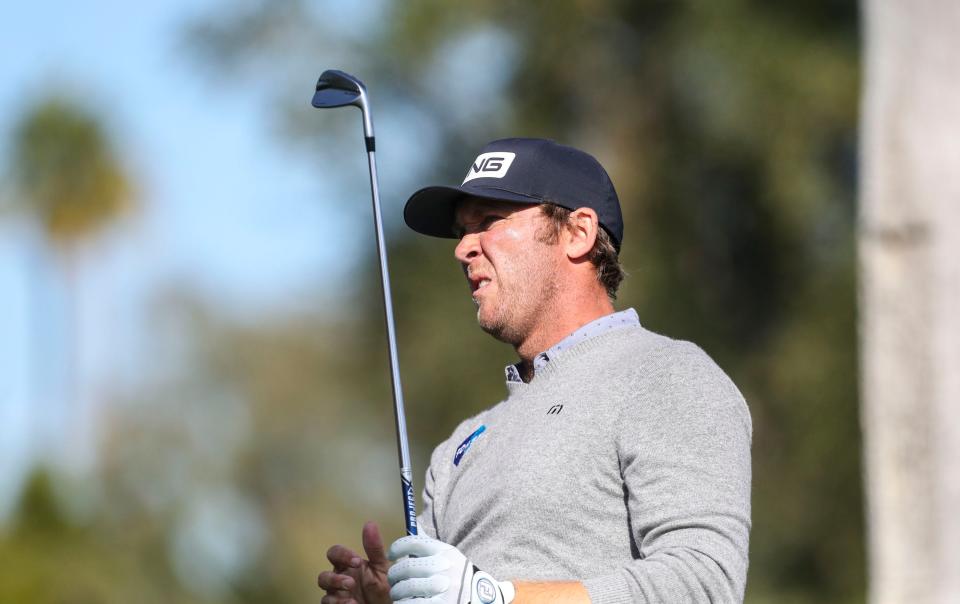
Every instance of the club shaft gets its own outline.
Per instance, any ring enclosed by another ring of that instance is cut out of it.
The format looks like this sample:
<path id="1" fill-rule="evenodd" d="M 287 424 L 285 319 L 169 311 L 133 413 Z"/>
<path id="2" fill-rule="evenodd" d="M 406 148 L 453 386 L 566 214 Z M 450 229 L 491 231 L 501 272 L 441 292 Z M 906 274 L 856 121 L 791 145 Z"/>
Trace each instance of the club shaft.
<path id="1" fill-rule="evenodd" d="M 412 472 L 398 359 L 390 282 L 380 205 L 375 152 L 372 148 L 367 152 L 371 188 L 374 219 L 382 285 L 384 308 L 393 396 L 404 507 L 404 517 L 407 535 L 417 535 L 416 522 L 416 507 L 412 482 Z M 365 125 L 369 118 L 364 111 Z"/>

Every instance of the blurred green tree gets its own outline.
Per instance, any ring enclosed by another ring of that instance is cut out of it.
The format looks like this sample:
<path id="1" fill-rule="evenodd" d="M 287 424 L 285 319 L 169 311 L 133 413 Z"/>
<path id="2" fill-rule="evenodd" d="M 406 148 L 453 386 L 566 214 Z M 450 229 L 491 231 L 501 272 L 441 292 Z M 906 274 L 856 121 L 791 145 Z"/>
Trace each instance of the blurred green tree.
<path id="1" fill-rule="evenodd" d="M 67 249 L 100 230 L 119 215 L 131 208 L 133 187 L 116 149 L 101 121 L 92 112 L 78 103 L 61 98 L 49 98 L 29 107 L 15 128 L 13 151 L 13 173 L 22 209 L 36 218 L 50 242 L 59 249 Z"/>
<path id="2" fill-rule="evenodd" d="M 65 494 L 61 482 L 56 475 L 43 469 L 36 469 L 28 479 L 0 544 L 0 597 L 0 601 L 60 604 L 94 604 L 132 602 L 151 604 L 165 602 L 184 602 L 184 599 L 158 597 L 157 590 L 148 588 L 152 579 L 146 572 L 150 567 L 141 563 L 146 556 L 142 551 L 133 556 L 124 546 L 124 537 L 99 519 L 83 522 L 71 517 L 64 503 Z"/>

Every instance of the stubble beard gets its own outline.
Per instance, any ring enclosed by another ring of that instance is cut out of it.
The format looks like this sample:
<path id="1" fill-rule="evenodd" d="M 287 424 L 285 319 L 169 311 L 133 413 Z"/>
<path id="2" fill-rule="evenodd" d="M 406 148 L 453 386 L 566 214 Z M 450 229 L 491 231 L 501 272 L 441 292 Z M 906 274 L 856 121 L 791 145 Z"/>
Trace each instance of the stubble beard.
<path id="1" fill-rule="evenodd" d="M 502 342 L 518 347 L 527 339 L 534 330 L 539 320 L 543 320 L 546 309 L 557 293 L 558 286 L 553 276 L 553 271 L 544 264 L 539 266 L 531 266 L 526 274 L 539 276 L 537 284 L 515 278 L 514 282 L 525 283 L 525 286 L 518 287 L 504 284 L 498 279 L 496 305 L 492 313 L 484 313 L 483 308 L 478 308 L 477 315 L 479 326 L 487 333 Z"/>

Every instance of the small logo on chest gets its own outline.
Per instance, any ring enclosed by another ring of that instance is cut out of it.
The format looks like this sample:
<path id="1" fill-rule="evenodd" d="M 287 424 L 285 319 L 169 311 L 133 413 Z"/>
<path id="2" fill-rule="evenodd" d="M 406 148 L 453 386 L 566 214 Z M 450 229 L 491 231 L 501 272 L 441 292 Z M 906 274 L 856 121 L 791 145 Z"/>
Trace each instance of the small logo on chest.
<path id="1" fill-rule="evenodd" d="M 558 405 L 554 405 L 547 411 L 547 415 L 559 415 L 563 409 L 563 405 L 561 404 L 556 404 Z"/>

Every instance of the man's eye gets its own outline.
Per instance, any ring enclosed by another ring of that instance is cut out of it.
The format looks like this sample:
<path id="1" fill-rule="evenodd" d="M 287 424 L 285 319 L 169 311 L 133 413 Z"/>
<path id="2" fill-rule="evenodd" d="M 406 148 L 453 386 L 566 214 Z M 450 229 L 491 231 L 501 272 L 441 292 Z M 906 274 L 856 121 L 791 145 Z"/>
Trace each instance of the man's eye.
<path id="1" fill-rule="evenodd" d="M 491 226 L 497 221 L 503 218 L 499 216 L 495 216 L 491 215 L 484 218 L 481 223 L 481 227 L 485 230 Z"/>

